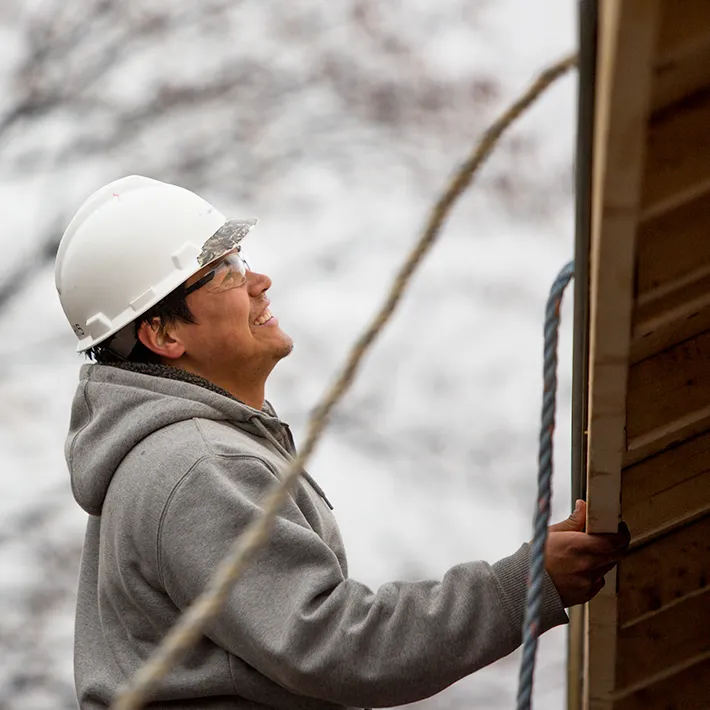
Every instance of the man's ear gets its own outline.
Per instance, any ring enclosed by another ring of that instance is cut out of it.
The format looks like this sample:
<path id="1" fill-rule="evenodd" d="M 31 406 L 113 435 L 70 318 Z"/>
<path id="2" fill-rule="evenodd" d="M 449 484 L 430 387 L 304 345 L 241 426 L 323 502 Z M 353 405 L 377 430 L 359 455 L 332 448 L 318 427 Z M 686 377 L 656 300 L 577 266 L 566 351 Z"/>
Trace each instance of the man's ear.
<path id="1" fill-rule="evenodd" d="M 162 357 L 169 359 L 176 359 L 182 356 L 185 351 L 185 346 L 175 332 L 174 328 L 162 324 L 159 318 L 156 317 L 149 322 L 143 322 L 138 329 L 137 337 L 144 346 L 153 352 Z"/>

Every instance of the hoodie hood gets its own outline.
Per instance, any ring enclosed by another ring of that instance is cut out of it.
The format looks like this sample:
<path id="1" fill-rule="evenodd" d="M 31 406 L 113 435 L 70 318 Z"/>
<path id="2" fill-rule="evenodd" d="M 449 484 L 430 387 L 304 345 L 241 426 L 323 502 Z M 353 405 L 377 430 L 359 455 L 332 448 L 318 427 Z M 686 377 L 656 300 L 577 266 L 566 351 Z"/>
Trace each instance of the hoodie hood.
<path id="1" fill-rule="evenodd" d="M 65 446 L 65 454 L 70 474 L 73 494 L 80 506 L 90 515 L 99 515 L 111 480 L 121 461 L 139 442 L 157 430 L 185 420 L 196 418 L 226 421 L 254 436 L 267 438 L 290 455 L 291 439 L 284 432 L 284 426 L 267 401 L 262 410 L 257 410 L 237 400 L 204 379 L 165 366 L 122 366 L 88 364 L 81 367 L 79 384 L 73 400 L 69 432 Z"/>

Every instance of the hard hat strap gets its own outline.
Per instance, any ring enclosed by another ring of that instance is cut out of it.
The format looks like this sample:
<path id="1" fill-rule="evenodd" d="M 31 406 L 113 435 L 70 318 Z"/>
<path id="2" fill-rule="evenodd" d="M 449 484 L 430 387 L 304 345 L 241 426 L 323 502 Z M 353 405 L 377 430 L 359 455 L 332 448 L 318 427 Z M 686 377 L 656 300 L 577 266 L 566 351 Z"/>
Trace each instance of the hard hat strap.
<path id="1" fill-rule="evenodd" d="M 115 355 L 121 360 L 126 360 L 137 343 L 137 339 L 135 335 L 135 323 L 131 322 L 116 333 L 109 341 L 107 347 L 110 352 Z"/>

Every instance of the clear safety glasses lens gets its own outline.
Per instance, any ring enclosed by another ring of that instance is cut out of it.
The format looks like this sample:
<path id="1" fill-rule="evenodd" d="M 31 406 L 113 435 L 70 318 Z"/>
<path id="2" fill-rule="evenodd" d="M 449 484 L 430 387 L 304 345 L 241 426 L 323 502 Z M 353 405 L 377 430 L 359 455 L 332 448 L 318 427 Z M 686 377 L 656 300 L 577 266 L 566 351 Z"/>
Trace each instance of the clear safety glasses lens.
<path id="1" fill-rule="evenodd" d="M 240 286 L 246 282 L 246 275 L 249 268 L 248 264 L 241 254 L 237 253 L 231 253 L 213 270 L 214 276 L 205 286 L 205 290 L 210 293 L 226 291 Z"/>
<path id="2" fill-rule="evenodd" d="M 206 274 L 193 284 L 185 289 L 186 296 L 203 287 L 207 291 L 211 293 L 224 291 L 238 287 L 245 283 L 247 272 L 250 268 L 243 254 L 238 252 L 234 252 L 229 254 L 213 269 Z"/>

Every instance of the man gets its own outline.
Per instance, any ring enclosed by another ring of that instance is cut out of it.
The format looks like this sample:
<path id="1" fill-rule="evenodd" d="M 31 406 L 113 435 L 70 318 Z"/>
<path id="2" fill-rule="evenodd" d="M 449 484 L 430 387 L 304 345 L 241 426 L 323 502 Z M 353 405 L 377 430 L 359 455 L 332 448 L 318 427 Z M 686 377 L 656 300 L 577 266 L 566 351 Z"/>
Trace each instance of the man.
<path id="1" fill-rule="evenodd" d="M 256 221 L 228 220 L 193 192 L 134 175 L 102 187 L 83 204 L 65 232 L 57 255 L 56 282 L 63 308 L 79 339 L 78 348 L 99 363 L 82 367 L 65 450 L 76 500 L 90 514 L 81 567 L 76 623 L 75 676 L 81 710 L 105 709 L 206 584 L 233 540 L 259 515 L 261 502 L 295 453 L 291 433 L 264 398 L 266 380 L 275 365 L 291 351 L 293 344 L 269 309 L 270 278 L 251 269 L 241 256 L 241 243 Z M 465 562 L 449 570 L 441 582 L 387 583 L 374 592 L 348 577 L 346 556 L 329 501 L 306 473 L 280 513 L 268 544 L 257 554 L 194 650 L 168 674 L 153 696 L 157 708 L 177 709 L 378 707 L 403 704 L 431 696 L 457 680 L 511 652 L 520 644 L 529 560 L 528 545 L 498 563 Z M 587 601 L 597 593 L 628 542 L 628 535 L 591 536 L 584 533 L 585 508 L 582 502 L 570 519 L 551 528 L 547 550 L 541 631 L 566 622 L 565 607 Z"/>

